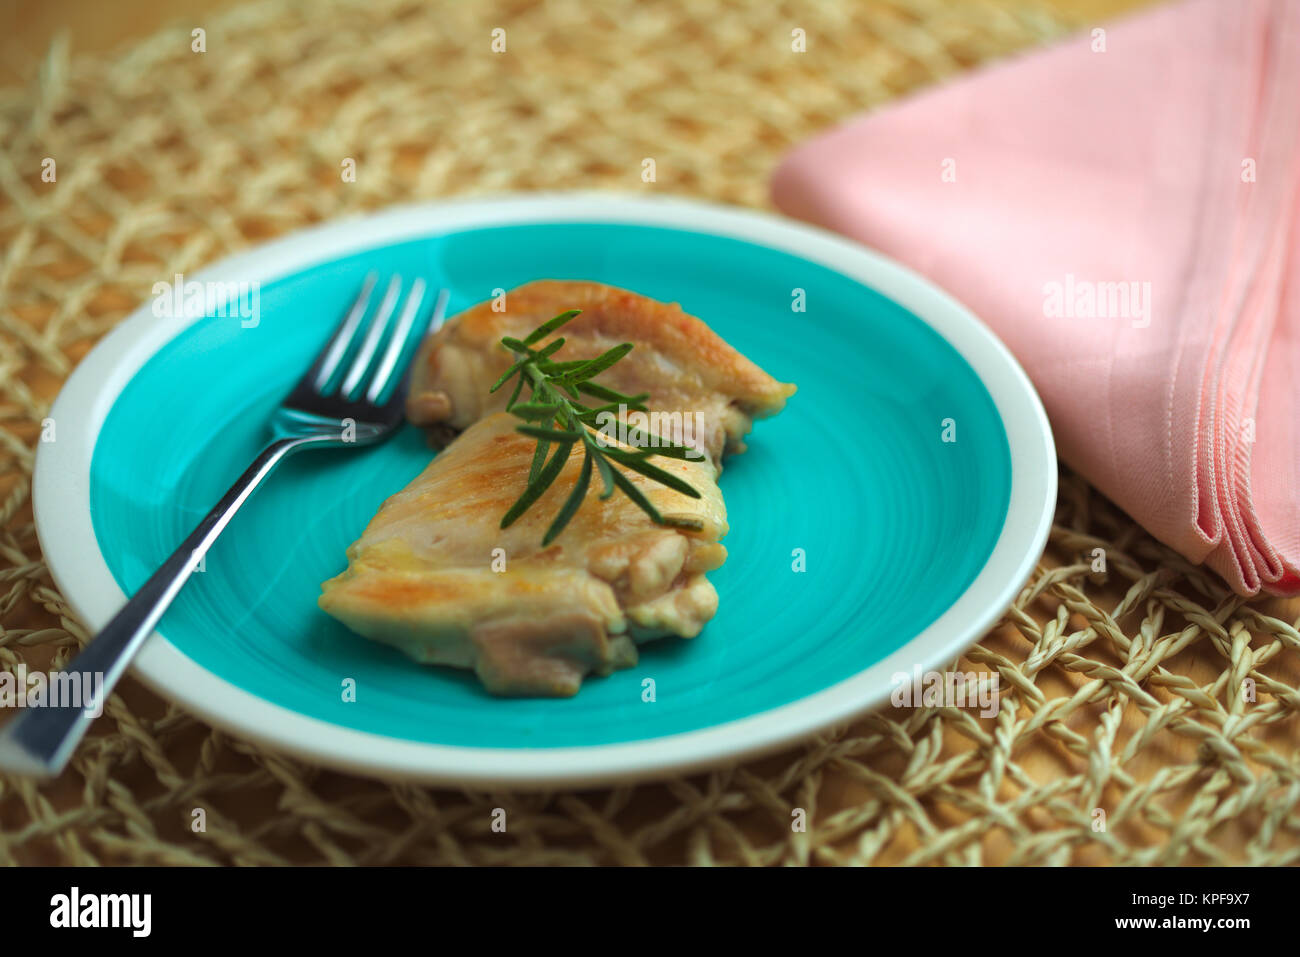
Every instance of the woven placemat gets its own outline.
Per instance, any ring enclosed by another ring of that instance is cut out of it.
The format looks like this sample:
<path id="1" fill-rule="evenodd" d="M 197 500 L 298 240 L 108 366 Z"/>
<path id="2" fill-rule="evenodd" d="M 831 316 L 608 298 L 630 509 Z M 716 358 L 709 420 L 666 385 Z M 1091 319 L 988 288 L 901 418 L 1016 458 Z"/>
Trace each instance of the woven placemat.
<path id="1" fill-rule="evenodd" d="M 23 87 L 0 90 L 0 504 L 0 665 L 46 668 L 63 663 L 87 639 L 44 568 L 30 512 L 30 474 L 41 423 L 62 380 L 90 347 L 165 279 L 299 226 L 400 202 L 511 189 L 618 187 L 766 207 L 770 170 L 787 147 L 863 108 L 1078 27 L 1032 2 L 831 1 L 813 6 L 686 0 L 673 3 L 359 2 L 257 3 L 158 33 L 115 58 L 75 56 L 57 42 Z M 470 794 L 348 777 L 274 754 L 210 728 L 126 679 L 65 776 L 46 786 L 0 776 L 0 862 L 337 863 L 1282 863 L 1300 860 L 1300 647 L 1295 604 L 1242 599 L 1150 538 L 1068 471 L 1048 552 L 1004 620 L 954 667 L 997 674 L 1003 693 L 996 718 L 957 708 L 887 709 L 788 753 L 728 770 L 635 788 L 542 795 Z M 642 182 L 643 158 L 656 159 L 656 182 Z M 494 807 L 507 810 L 505 832 L 492 829 Z M 45 158 L 56 161 L 56 181 L 41 179 Z M 340 176 L 346 159 L 356 161 L 355 183 Z M 194 809 L 205 810 L 206 830 L 193 831 Z M 493 52 L 494 29 L 504 30 L 505 52 Z"/>

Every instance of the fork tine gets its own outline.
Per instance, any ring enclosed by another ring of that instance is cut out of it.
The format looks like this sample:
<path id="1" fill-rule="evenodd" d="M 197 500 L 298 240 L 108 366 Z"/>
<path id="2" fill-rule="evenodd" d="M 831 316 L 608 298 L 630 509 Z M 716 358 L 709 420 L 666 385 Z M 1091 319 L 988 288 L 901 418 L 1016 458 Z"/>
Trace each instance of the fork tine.
<path id="1" fill-rule="evenodd" d="M 433 307 L 433 315 L 429 320 L 429 328 L 424 335 L 432 335 L 442 328 L 442 324 L 447 321 L 447 300 L 451 298 L 451 292 L 444 289 L 438 291 L 438 305 Z"/>
<path id="2" fill-rule="evenodd" d="M 438 331 L 444 323 L 446 316 L 446 310 L 449 298 L 449 290 L 445 288 L 440 290 L 439 295 L 426 335 L 430 335 Z"/>
<path id="3" fill-rule="evenodd" d="M 377 273 L 372 272 L 366 277 L 359 295 L 329 340 L 319 353 L 297 387 L 322 392 L 339 366 L 355 336 L 356 330 L 367 312 L 371 294 L 377 280 Z"/>
<path id="4" fill-rule="evenodd" d="M 409 341 L 409 334 L 423 302 L 426 284 L 422 278 L 416 278 L 413 283 L 395 329 L 389 339 L 388 345 L 372 377 L 371 383 L 366 395 L 367 401 L 375 404 L 387 385 L 398 362 Z"/>
<path id="5" fill-rule="evenodd" d="M 411 336 L 406 329 L 390 343 L 389 350 L 392 354 L 392 362 L 390 366 L 386 355 L 382 373 L 377 375 L 367 400 L 375 404 L 391 382 L 398 381 L 404 382 L 410 374 L 412 365 L 419 351 L 421 343 L 440 328 L 444 322 L 450 292 L 444 287 L 439 293 L 429 320 L 423 332 Z M 402 403 L 404 388 L 396 388 L 384 403 L 385 408 Z M 403 363 L 402 356 L 408 344 L 414 345 Z M 417 314 L 417 310 L 411 309 L 412 320 Z"/>
<path id="6" fill-rule="evenodd" d="M 340 388 L 340 393 L 344 398 L 351 396 L 364 377 L 400 295 L 402 282 L 400 275 L 394 275 L 390 281 L 378 311 L 371 323 L 361 347 Z"/>

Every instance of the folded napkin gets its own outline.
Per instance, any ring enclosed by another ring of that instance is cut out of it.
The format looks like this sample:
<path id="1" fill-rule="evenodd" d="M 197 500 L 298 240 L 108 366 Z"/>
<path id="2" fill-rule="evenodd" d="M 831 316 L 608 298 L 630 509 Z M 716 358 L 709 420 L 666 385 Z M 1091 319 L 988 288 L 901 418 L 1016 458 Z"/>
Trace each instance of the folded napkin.
<path id="1" fill-rule="evenodd" d="M 1194 0 L 1139 16 L 977 73 L 853 121 L 796 149 L 776 172 L 772 193 L 779 209 L 863 241 L 920 271 L 961 299 L 998 333 L 1033 379 L 1052 421 L 1061 457 L 1160 539 L 1194 562 L 1208 564 L 1241 594 L 1300 592 L 1300 110 L 1300 3 L 1283 0 Z"/>

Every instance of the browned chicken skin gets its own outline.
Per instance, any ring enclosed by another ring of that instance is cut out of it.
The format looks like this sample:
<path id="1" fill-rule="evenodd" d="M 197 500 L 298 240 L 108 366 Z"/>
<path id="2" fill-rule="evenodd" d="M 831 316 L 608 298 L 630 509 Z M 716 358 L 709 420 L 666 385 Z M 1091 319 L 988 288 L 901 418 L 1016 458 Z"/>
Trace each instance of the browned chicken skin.
<path id="1" fill-rule="evenodd" d="M 360 634 L 397 646 L 419 661 L 473 668 L 488 689 L 496 694 L 571 695 L 589 670 L 601 674 L 636 663 L 635 642 L 668 634 L 692 637 L 715 612 L 718 596 L 703 574 L 723 564 L 726 549 L 718 543 L 727 530 L 724 506 L 710 461 L 656 460 L 702 493 L 696 500 L 631 472 L 628 476 L 666 518 L 697 520 L 699 531 L 657 526 L 624 494 L 600 501 L 594 488 L 563 534 L 547 548 L 540 545 L 545 531 L 577 477 L 583 453 L 576 448 L 558 479 L 519 520 L 503 531 L 498 523 L 525 485 L 535 441 L 515 431 L 518 419 L 502 411 L 475 423 L 443 452 L 408 487 L 389 499 L 349 551 L 349 570 L 325 583 L 320 606 Z"/>
<path id="2" fill-rule="evenodd" d="M 511 364 L 513 356 L 499 342 L 505 335 L 522 339 L 548 319 L 571 308 L 583 311 L 555 334 L 566 338 L 562 358 L 592 358 L 623 342 L 634 343 L 633 351 L 599 377 L 599 382 L 626 394 L 650 393 L 649 408 L 670 413 L 699 413 L 705 427 L 701 442 L 717 465 L 723 453 L 740 452 L 752 420 L 778 413 L 795 387 L 775 380 L 714 333 L 704 322 L 683 312 L 679 305 L 662 303 L 631 292 L 592 282 L 546 280 L 529 283 L 506 294 L 504 312 L 493 311 L 492 299 L 460 314 L 423 345 L 415 363 L 407 406 L 408 419 L 419 426 L 462 430 L 489 412 L 504 410 L 510 390 L 489 393 L 490 387 Z"/>
<path id="3" fill-rule="evenodd" d="M 324 584 L 320 607 L 362 635 L 396 646 L 418 661 L 472 668 L 489 691 L 503 695 L 566 696 L 576 693 L 583 677 L 636 664 L 636 643 L 669 634 L 693 638 L 717 610 L 717 594 L 704 575 L 725 560 L 726 513 L 717 480 L 722 453 L 740 451 L 752 419 L 777 413 L 794 389 L 773 379 L 680 308 L 596 283 L 542 281 L 509 292 L 504 313 L 485 302 L 453 318 L 422 346 L 413 374 L 407 417 L 435 432 L 461 433 L 408 487 L 386 501 L 349 553 L 349 569 Z M 635 343 L 631 354 L 599 376 L 599 383 L 629 394 L 650 392 L 650 411 L 691 413 L 703 455 L 693 461 L 656 457 L 655 464 L 680 476 L 701 494 L 696 500 L 629 471 L 624 472 L 666 518 L 694 524 L 695 528 L 657 526 L 621 492 L 601 501 L 598 478 L 565 532 L 547 548 L 540 545 L 546 529 L 577 479 L 583 452 L 576 446 L 558 480 L 509 529 L 499 529 L 500 519 L 526 486 L 535 441 L 515 431 L 520 420 L 503 411 L 510 390 L 488 391 L 512 361 L 500 338 L 524 337 L 543 322 L 570 308 L 584 311 L 559 332 L 567 339 L 560 359 L 591 358 L 622 342 Z"/>

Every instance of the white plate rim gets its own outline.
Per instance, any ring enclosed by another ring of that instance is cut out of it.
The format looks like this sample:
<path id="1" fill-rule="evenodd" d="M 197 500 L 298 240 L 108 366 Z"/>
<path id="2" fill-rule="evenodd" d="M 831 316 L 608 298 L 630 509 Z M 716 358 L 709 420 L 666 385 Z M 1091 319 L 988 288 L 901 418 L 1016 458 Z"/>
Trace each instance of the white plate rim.
<path id="1" fill-rule="evenodd" d="M 942 668 L 976 642 L 1014 600 L 1044 549 L 1054 513 L 1057 488 L 1056 452 L 1048 418 L 1029 378 L 995 334 L 961 304 L 923 277 L 873 250 L 816 227 L 764 212 L 680 198 L 599 192 L 561 192 L 462 198 L 401 206 L 317 225 L 218 262 L 186 281 L 269 280 L 367 248 L 468 228 L 524 223 L 597 222 L 668 227 L 730 237 L 777 249 L 830 268 L 896 301 L 938 332 L 971 365 L 992 397 L 1007 433 L 1011 457 L 1011 503 L 993 551 L 974 581 L 938 619 L 892 654 L 847 679 L 786 705 L 700 730 L 617 744 L 533 749 L 468 747 L 414 742 L 346 728 L 283 708 L 229 683 L 203 668 L 156 632 L 146 642 L 131 669 L 147 686 L 212 724 L 271 748 L 329 766 L 380 778 L 465 786 L 540 789 L 586 787 L 650 780 L 730 765 L 790 746 L 872 710 L 888 700 L 894 673 Z M 150 357 L 198 317 L 158 318 L 147 301 L 98 343 L 71 374 L 51 409 L 57 440 L 39 444 L 32 483 L 37 534 L 55 583 L 76 615 L 96 633 L 126 601 L 99 549 L 89 508 L 90 464 L 99 430 L 119 393 Z"/>

